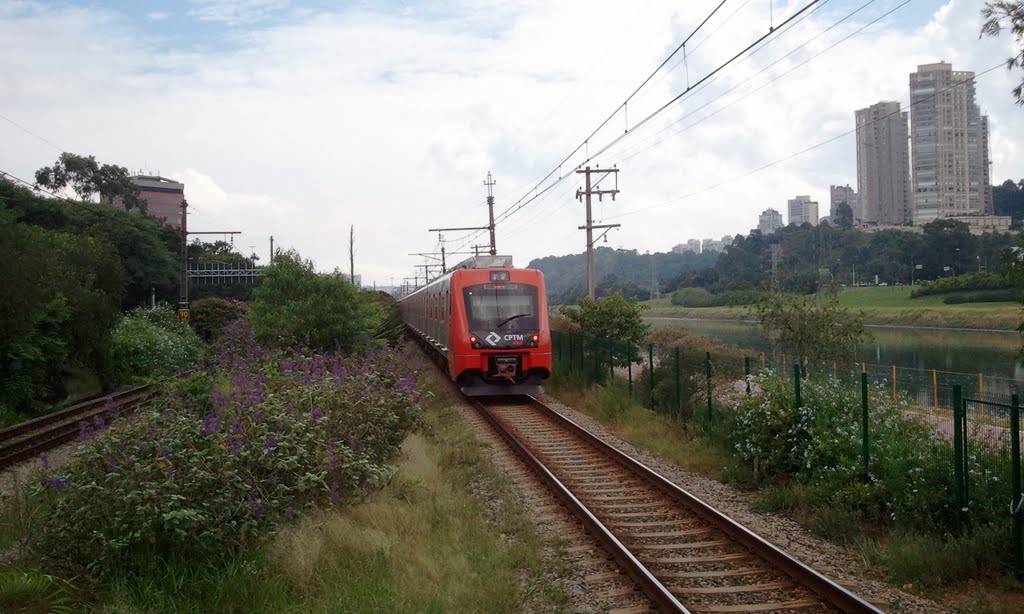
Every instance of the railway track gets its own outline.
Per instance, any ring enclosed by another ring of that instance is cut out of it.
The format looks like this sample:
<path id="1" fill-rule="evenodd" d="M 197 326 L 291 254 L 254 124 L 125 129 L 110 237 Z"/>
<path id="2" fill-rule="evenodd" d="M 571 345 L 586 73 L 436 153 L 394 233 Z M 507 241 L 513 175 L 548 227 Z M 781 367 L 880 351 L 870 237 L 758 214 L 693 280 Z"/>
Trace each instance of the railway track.
<path id="1" fill-rule="evenodd" d="M 82 421 L 91 424 L 99 416 L 106 424 L 115 417 L 136 407 L 147 398 L 153 387 L 153 383 L 115 393 L 93 398 L 52 413 L 8 428 L 0 431 L 0 470 L 36 456 L 71 440 L 79 435 Z"/>
<path id="2" fill-rule="evenodd" d="M 882 612 L 876 607 L 782 551 L 708 505 L 533 398 L 519 399 L 480 399 L 475 402 L 485 418 L 547 484 L 649 598 L 653 609 L 665 612 L 751 613 L 756 612 Z"/>

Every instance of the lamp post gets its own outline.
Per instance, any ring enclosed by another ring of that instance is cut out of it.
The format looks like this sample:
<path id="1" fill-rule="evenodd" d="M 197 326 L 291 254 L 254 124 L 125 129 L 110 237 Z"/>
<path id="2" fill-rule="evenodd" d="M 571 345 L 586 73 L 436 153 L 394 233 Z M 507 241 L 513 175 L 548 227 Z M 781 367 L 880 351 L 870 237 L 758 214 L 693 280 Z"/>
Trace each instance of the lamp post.
<path id="1" fill-rule="evenodd" d="M 952 271 L 953 277 L 957 277 L 957 264 L 959 263 L 960 253 L 961 252 L 960 248 L 955 248 L 955 256 Z"/>

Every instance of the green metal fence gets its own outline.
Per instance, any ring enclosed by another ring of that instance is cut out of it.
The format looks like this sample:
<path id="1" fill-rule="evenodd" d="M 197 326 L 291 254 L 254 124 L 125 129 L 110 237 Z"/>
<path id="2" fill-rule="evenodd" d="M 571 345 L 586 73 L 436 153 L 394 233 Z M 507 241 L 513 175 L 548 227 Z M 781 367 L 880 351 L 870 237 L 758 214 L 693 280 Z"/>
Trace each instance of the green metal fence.
<path id="1" fill-rule="evenodd" d="M 555 377 L 571 378 L 583 385 L 603 384 L 616 376 L 628 382 L 629 394 L 653 411 L 711 425 L 720 411 L 727 411 L 722 395 L 751 395 L 759 392 L 752 385 L 752 376 L 771 371 L 791 380 L 796 404 L 802 405 L 801 386 L 804 379 L 827 377 L 844 383 L 859 391 L 861 402 L 861 432 L 864 475 L 868 475 L 872 467 L 871 408 L 872 391 L 884 391 L 894 399 L 908 400 L 907 411 L 930 425 L 952 444 L 953 452 L 950 462 L 955 484 L 955 500 L 949 503 L 956 512 L 956 529 L 962 533 L 970 532 L 972 512 L 982 506 L 1004 509 L 1010 552 L 1008 563 L 1019 577 L 1024 573 L 1024 539 L 1022 532 L 1024 495 L 1021 491 L 1020 381 L 974 374 L 864 363 L 846 364 L 803 365 L 784 355 L 774 360 L 763 354 L 752 356 L 739 352 L 715 354 L 678 344 L 641 345 L 556 331 L 552 333 Z M 987 454 L 984 473 L 979 459 Z"/>

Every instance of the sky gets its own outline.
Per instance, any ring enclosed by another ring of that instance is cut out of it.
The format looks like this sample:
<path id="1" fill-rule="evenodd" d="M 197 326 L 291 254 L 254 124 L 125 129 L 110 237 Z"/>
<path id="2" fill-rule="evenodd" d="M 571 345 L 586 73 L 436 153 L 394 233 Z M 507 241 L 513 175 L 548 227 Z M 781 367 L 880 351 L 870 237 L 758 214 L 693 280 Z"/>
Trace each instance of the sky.
<path id="1" fill-rule="evenodd" d="M 0 170 L 27 181 L 65 151 L 184 182 L 192 231 L 242 231 L 233 240 L 238 251 L 268 260 L 271 235 L 277 247 L 296 250 L 323 271 L 349 268 L 349 227 L 354 227 L 355 270 L 369 286 L 399 284 L 431 259 L 409 254 L 447 252 L 449 264 L 488 240 L 487 232 L 427 232 L 431 229 L 487 225 L 485 176 L 494 176 L 497 249 L 523 267 L 533 258 L 583 252 L 585 208 L 576 198 L 582 165 L 619 168 L 599 185 L 620 192 L 593 205 L 595 224 L 621 224 L 599 240 L 607 247 L 663 252 L 684 241 L 749 233 L 766 207 L 786 213 L 786 200 L 809 193 L 827 215 L 830 184 L 857 186 L 854 134 L 854 111 L 886 99 L 908 104 L 908 79 L 918 65 L 940 61 L 977 73 L 977 101 L 990 118 L 992 182 L 1024 178 L 1024 111 L 1009 94 L 1022 75 L 1002 66 L 1013 52 L 1011 36 L 979 38 L 981 3 L 974 0 L 821 0 L 802 12 L 814 0 L 728 0 L 699 28 L 721 0 L 549 1 L 454 0 L 447 2 L 392 1 L 192 0 L 177 2 L 0 0 Z M 763 43 L 711 74 L 765 34 Z M 684 49 L 658 68 L 689 37 Z"/>

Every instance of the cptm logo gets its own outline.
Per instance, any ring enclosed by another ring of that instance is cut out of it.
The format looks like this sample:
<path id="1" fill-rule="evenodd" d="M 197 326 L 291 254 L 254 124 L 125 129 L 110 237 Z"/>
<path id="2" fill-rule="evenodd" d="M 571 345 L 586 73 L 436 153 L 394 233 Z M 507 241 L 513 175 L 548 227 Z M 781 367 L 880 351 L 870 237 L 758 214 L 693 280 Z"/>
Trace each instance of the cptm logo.
<path id="1" fill-rule="evenodd" d="M 498 333 L 491 331 L 485 339 L 489 344 L 493 346 L 497 344 L 503 338 Z"/>

